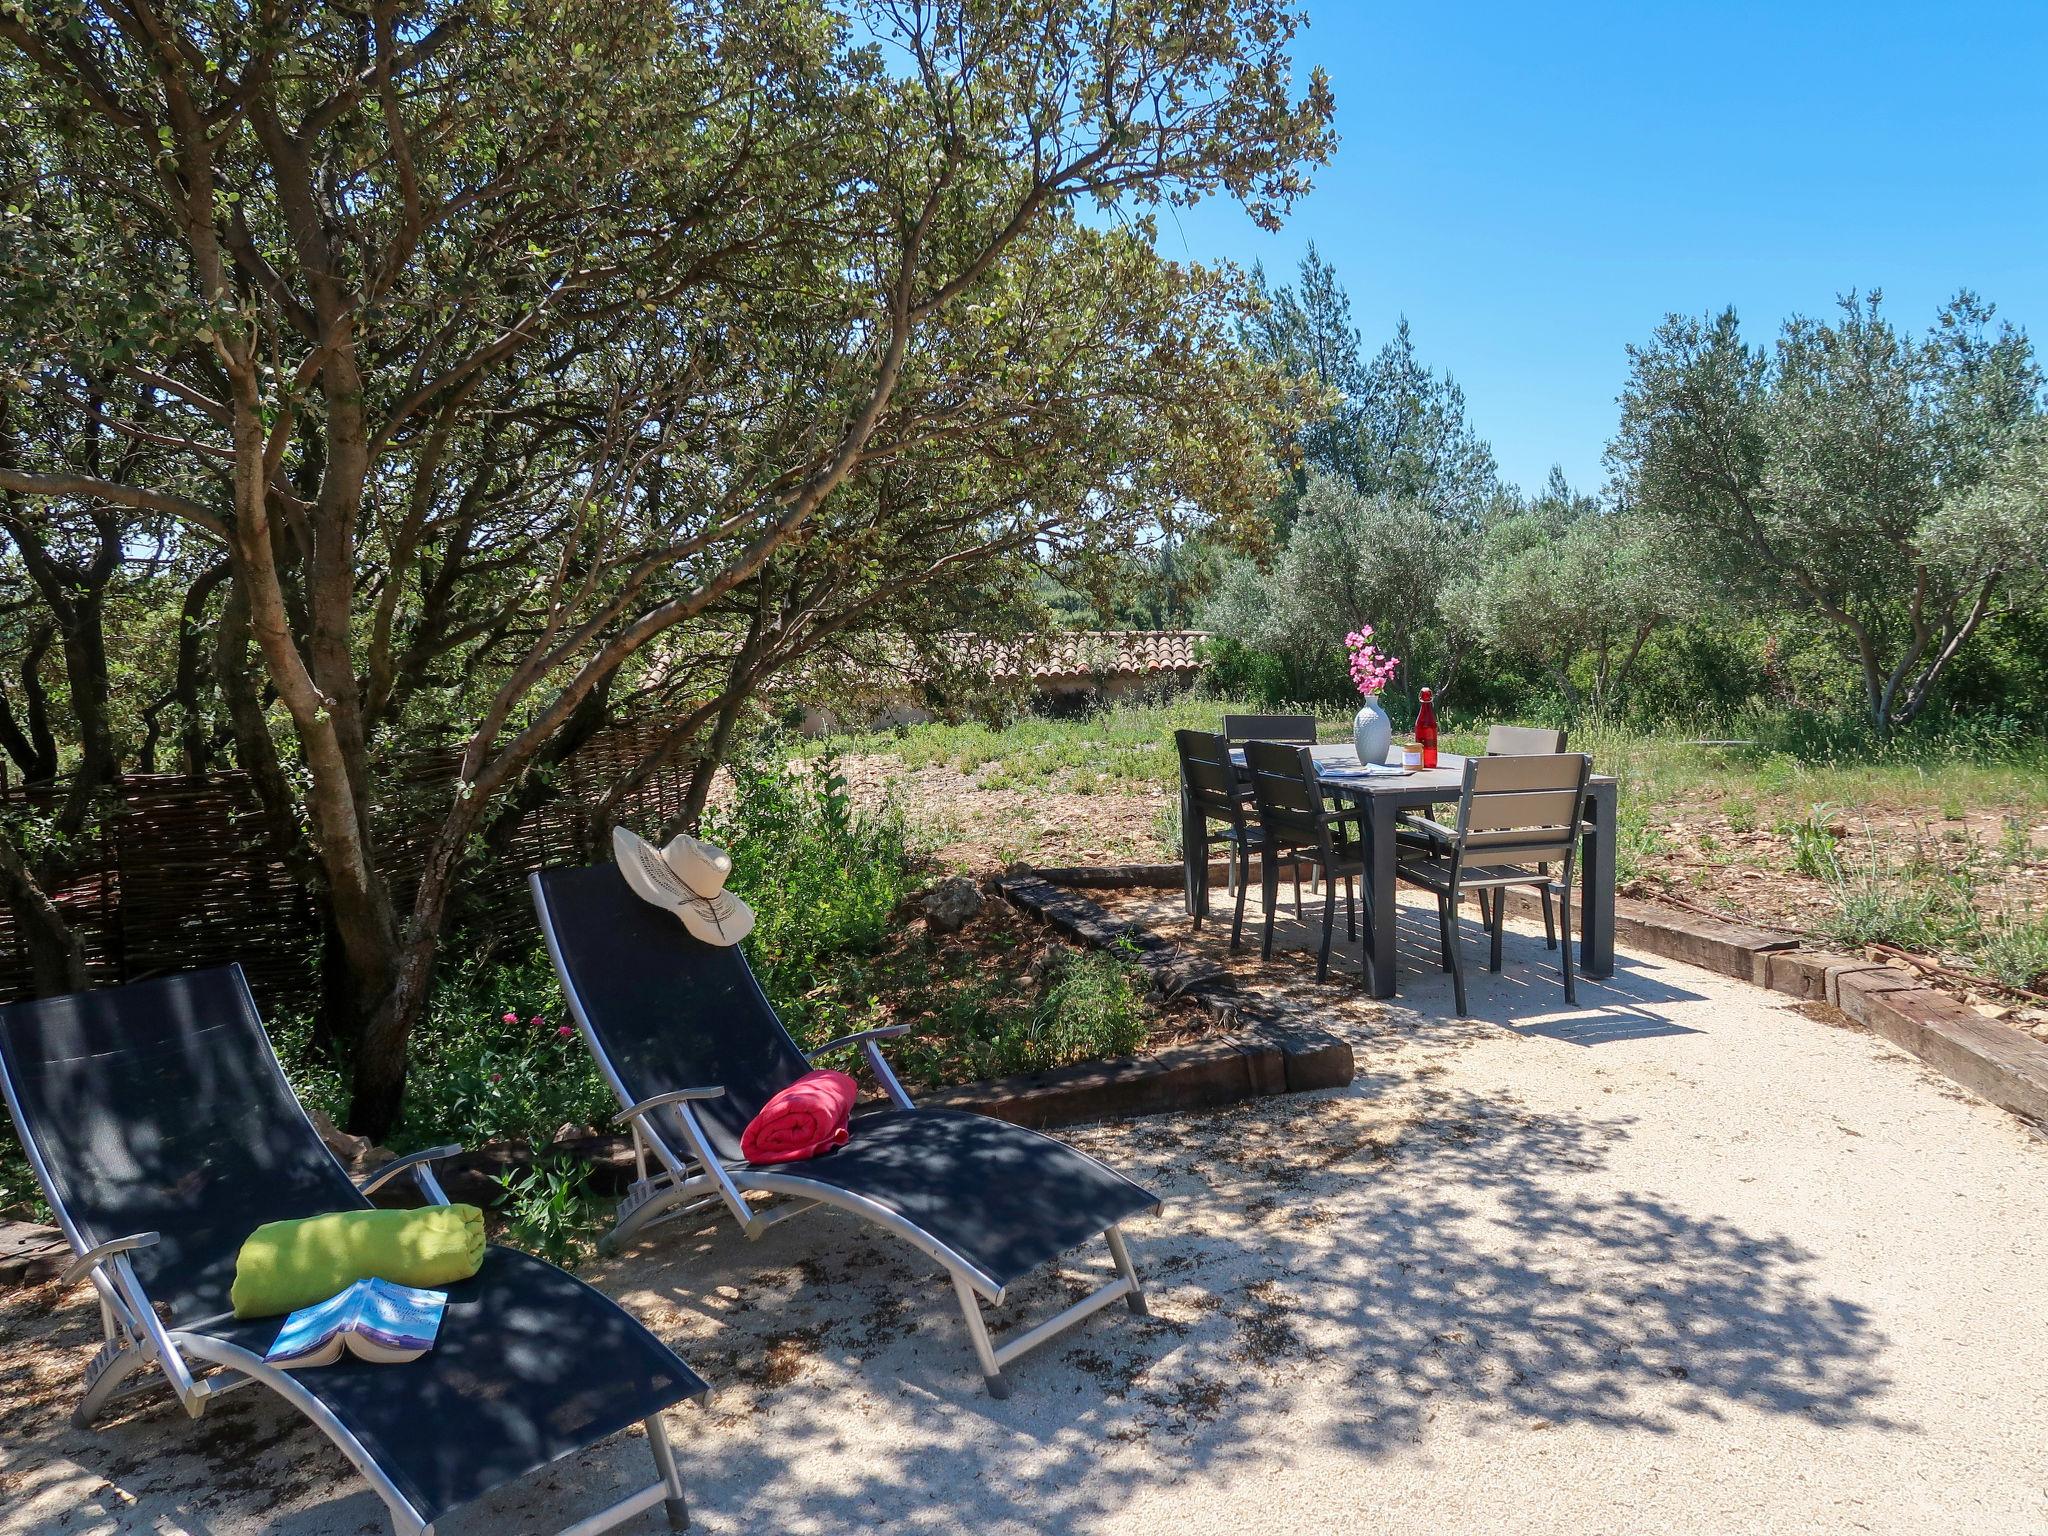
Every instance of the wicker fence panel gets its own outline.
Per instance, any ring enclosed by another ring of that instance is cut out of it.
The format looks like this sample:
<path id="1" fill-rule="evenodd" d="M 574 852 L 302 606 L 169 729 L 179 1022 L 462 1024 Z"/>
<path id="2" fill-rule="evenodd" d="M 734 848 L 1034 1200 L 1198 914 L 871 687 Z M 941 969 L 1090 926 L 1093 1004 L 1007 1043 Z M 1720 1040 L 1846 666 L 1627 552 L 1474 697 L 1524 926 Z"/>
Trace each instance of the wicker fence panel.
<path id="1" fill-rule="evenodd" d="M 269 848 L 254 790 L 240 773 L 222 773 L 203 780 L 167 775 L 126 775 L 118 785 L 118 808 L 103 821 L 75 877 L 51 894 L 83 941 L 93 982 L 104 986 L 238 959 L 265 1000 L 309 1002 L 315 986 L 319 933 L 313 898 Z M 491 927 L 530 921 L 523 881 L 526 871 L 581 857 L 585 809 L 653 744 L 662 727 L 646 723 L 601 734 L 559 767 L 553 780 L 560 793 L 523 819 L 498 859 L 472 877 L 480 883 L 465 906 L 465 920 Z M 387 778 L 396 803 L 387 809 L 387 868 L 407 904 L 441 806 L 454 780 L 458 753 L 437 750 L 415 756 Z M 684 762 L 667 765 L 625 801 L 621 818 L 648 831 L 682 810 L 692 765 Z M 25 947 L 12 910 L 0 901 L 0 1003 L 28 996 L 32 991 Z M 16 789 L 5 798 L 44 813 L 54 809 L 55 791 Z"/>

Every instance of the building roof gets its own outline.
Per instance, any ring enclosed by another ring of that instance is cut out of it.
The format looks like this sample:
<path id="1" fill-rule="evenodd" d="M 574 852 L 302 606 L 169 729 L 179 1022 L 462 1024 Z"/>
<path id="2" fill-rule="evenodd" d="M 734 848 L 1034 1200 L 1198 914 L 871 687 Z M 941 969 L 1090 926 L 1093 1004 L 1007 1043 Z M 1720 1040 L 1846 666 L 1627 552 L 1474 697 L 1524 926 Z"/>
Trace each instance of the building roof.
<path id="1" fill-rule="evenodd" d="M 949 637 L 950 660 L 961 669 L 972 668 L 993 679 L 1028 677 L 1035 682 L 1120 676 L 1185 674 L 1200 670 L 1197 644 L 1210 637 L 1208 632 L 1195 630 L 1053 631 L 999 640 L 968 633 Z"/>

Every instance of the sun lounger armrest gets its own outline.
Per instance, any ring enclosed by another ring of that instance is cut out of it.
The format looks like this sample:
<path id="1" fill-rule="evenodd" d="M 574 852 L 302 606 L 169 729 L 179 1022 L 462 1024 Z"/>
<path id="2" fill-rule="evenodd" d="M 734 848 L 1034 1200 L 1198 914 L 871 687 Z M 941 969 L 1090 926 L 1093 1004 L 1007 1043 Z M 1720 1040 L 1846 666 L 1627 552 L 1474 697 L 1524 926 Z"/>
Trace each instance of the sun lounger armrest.
<path id="1" fill-rule="evenodd" d="M 161 1235 L 153 1230 L 110 1240 L 97 1245 L 77 1257 L 60 1275 L 58 1283 L 61 1289 L 67 1289 L 81 1281 L 98 1265 L 120 1254 L 159 1243 Z"/>
<path id="2" fill-rule="evenodd" d="M 842 1048 L 856 1045 L 860 1046 L 879 1083 L 893 1104 L 900 1109 L 914 1109 L 915 1104 L 882 1055 L 878 1042 L 882 1039 L 907 1034 L 910 1028 L 909 1024 L 892 1024 L 864 1031 L 834 1040 L 807 1054 L 806 1060 L 814 1063 L 820 1057 Z"/>
<path id="3" fill-rule="evenodd" d="M 911 1026 L 907 1024 L 892 1024 L 860 1032 L 833 1040 L 824 1045 L 806 1053 L 806 1060 L 814 1062 L 820 1057 L 839 1049 L 887 1037 L 899 1036 L 907 1033 Z"/>
<path id="4" fill-rule="evenodd" d="M 652 1096 L 636 1103 L 615 1116 L 614 1123 L 623 1125 L 636 1118 L 660 1108 L 686 1105 L 691 1102 L 722 1097 L 726 1091 L 723 1086 L 680 1089 Z"/>
<path id="5" fill-rule="evenodd" d="M 430 1203 L 444 1205 L 450 1203 L 432 1171 L 431 1164 L 462 1153 L 465 1149 L 458 1145 L 444 1145 L 407 1154 L 379 1167 L 356 1181 L 358 1191 L 367 1196 L 403 1172 L 411 1172 L 422 1194 Z"/>

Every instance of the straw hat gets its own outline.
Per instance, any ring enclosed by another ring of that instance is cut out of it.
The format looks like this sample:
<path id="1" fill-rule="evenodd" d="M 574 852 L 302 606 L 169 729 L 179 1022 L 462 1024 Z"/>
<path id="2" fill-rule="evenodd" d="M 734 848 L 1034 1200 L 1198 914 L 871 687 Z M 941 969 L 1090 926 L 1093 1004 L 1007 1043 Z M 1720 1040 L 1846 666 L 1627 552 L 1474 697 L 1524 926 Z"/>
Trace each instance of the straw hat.
<path id="1" fill-rule="evenodd" d="M 613 831 L 615 861 L 634 892 L 649 903 L 675 912 L 690 933 L 704 943 L 720 946 L 736 945 L 750 932 L 756 915 L 746 903 L 724 887 L 731 870 L 731 857 L 722 849 L 681 833 L 660 850 L 622 825 Z"/>

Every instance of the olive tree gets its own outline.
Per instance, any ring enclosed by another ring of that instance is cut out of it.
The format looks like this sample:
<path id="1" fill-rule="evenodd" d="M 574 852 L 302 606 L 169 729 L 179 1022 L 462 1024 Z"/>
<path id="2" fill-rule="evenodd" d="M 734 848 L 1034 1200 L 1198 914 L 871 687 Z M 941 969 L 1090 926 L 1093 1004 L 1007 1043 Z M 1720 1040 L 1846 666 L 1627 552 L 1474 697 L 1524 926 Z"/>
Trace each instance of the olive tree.
<path id="1" fill-rule="evenodd" d="M 1630 502 L 1674 540 L 1698 590 L 1746 600 L 1768 611 L 1794 608 L 1818 614 L 1833 627 L 1856 666 L 1870 723 L 1882 735 L 1914 718 L 1989 616 L 2009 605 L 2038 599 L 2044 524 L 2012 513 L 2025 503 L 2020 443 L 2036 427 L 2043 381 L 2025 334 L 1993 322 L 1992 308 L 1965 292 L 1945 306 L 1918 341 L 1897 330 L 1882 313 L 1878 296 L 1845 298 L 1832 322 L 1794 317 L 1769 349 L 1744 342 L 1733 310 L 1706 318 L 1669 317 L 1648 344 L 1630 351 L 1631 369 L 1610 461 Z"/>
<path id="2" fill-rule="evenodd" d="M 1455 621 L 1465 623 L 1492 652 L 1531 664 L 1555 682 L 1571 711 L 1601 712 L 1614 704 L 1626 689 L 1635 665 L 1652 634 L 1690 608 L 1685 581 L 1670 557 L 1669 547 L 1636 511 L 1573 491 L 1555 468 L 1542 492 L 1528 501 L 1512 500 L 1489 521 L 1474 568 L 1446 603 Z"/>
<path id="3" fill-rule="evenodd" d="M 1462 580 L 1472 556 L 1472 543 L 1429 507 L 1383 495 L 1366 495 L 1332 476 L 1314 475 L 1309 481 L 1284 542 L 1265 566 L 1243 558 L 1228 566 L 1216 592 L 1200 613 L 1201 627 L 1277 659 L 1283 669 L 1279 693 L 1297 700 L 1338 698 L 1349 692 L 1343 636 L 1363 623 L 1373 624 L 1377 642 L 1403 662 L 1398 681 L 1404 694 L 1425 685 L 1449 692 L 1470 645 L 1467 632 L 1446 620 L 1446 599 Z"/>
<path id="4" fill-rule="evenodd" d="M 1299 18 L 1279 0 L 1002 7 L 966 0 L 503 7 L 484 0 L 375 0 L 356 8 L 278 8 L 229 0 L 0 0 L 0 101 L 7 173 L 4 309 L 12 388 L 46 374 L 77 381 L 72 405 L 119 439 L 151 449 L 147 475 L 86 461 L 74 433 L 12 440 L 0 458 L 0 491 L 45 517 L 109 507 L 167 523 L 193 568 L 226 561 L 217 680 L 245 681 L 234 716 L 238 759 L 305 844 L 331 923 L 330 1011 L 352 1059 L 352 1127 L 382 1133 L 400 1110 L 408 1034 L 421 1015 L 459 870 L 525 781 L 600 720 L 610 692 L 646 686 L 663 641 L 723 625 L 737 594 L 815 530 L 834 499 L 892 457 L 1012 425 L 1056 456 L 1080 417 L 1041 409 L 1079 336 L 1048 275 L 1072 252 L 1076 270 L 1114 279 L 1073 218 L 1084 207 L 1123 209 L 1142 240 L 1154 205 L 1230 194 L 1271 225 L 1329 150 L 1330 97 L 1320 74 L 1294 91 L 1287 55 Z M 459 782 L 440 805 L 415 878 L 393 875 L 385 743 L 439 725 L 462 747 Z"/>

